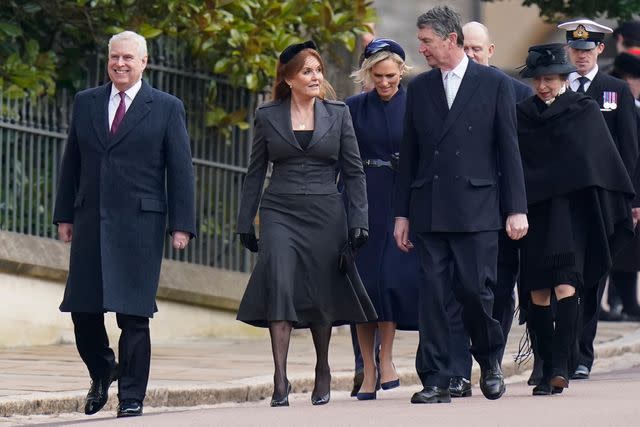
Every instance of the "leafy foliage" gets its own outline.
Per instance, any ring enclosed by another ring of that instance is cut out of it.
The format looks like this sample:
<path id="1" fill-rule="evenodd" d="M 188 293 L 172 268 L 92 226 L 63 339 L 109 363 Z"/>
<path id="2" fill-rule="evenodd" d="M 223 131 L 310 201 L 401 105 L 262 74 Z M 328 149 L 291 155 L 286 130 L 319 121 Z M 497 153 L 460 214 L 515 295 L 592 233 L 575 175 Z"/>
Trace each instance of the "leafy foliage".
<path id="1" fill-rule="evenodd" d="M 321 49 L 341 44 L 353 51 L 358 34 L 369 30 L 365 23 L 374 20 L 372 2 L 367 0 L 53 0 L 3 0 L 0 4 L 0 89 L 6 94 L 14 96 L 50 94 L 62 86 L 80 89 L 86 85 L 82 65 L 89 53 L 106 49 L 106 42 L 112 34 L 127 29 L 135 30 L 149 39 L 161 36 L 172 37 L 183 41 L 200 65 L 213 73 L 225 75 L 233 85 L 246 87 L 254 91 L 262 91 L 275 74 L 277 55 L 288 44 L 312 38 Z M 208 121 L 210 125 L 225 125 L 242 122 L 242 114 L 230 115 L 212 105 Z"/>
<path id="2" fill-rule="evenodd" d="M 616 19 L 622 22 L 633 18 L 633 15 L 640 13 L 640 0 L 522 0 L 523 6 L 538 6 L 540 9 L 540 16 L 549 22 L 558 22 L 569 18 L 578 17 L 587 17 L 591 18 L 604 17 L 612 19 Z M 490 2 L 495 0 L 481 0 Z"/>

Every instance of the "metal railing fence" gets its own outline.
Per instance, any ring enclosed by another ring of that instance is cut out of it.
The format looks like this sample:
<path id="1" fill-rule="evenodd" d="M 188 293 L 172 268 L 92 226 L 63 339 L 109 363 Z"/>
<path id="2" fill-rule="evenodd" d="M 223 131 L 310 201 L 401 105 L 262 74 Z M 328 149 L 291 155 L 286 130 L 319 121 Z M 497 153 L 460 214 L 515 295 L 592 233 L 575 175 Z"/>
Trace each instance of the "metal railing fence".
<path id="1" fill-rule="evenodd" d="M 234 234 L 242 184 L 249 158 L 252 129 L 244 131 L 235 127 L 228 137 L 206 125 L 207 106 L 209 98 L 227 111 L 247 110 L 249 114 L 247 121 L 252 124 L 254 109 L 262 97 L 241 88 L 234 88 L 222 78 L 203 71 L 189 56 L 187 50 L 174 41 L 164 39 L 150 42 L 150 58 L 144 77 L 152 86 L 181 98 L 185 106 L 196 177 L 196 207 L 198 226 L 198 237 L 184 252 L 173 251 L 168 238 L 165 247 L 166 258 L 237 271 L 249 271 L 254 259 L 241 246 Z M 63 88 L 53 97 L 11 100 L 4 98 L 0 90 L 0 229 L 55 239 L 57 232 L 51 222 L 59 168 L 70 121 L 73 95 Z M 102 54 L 87 59 L 87 87 L 95 86 L 106 80 L 106 68 Z"/>

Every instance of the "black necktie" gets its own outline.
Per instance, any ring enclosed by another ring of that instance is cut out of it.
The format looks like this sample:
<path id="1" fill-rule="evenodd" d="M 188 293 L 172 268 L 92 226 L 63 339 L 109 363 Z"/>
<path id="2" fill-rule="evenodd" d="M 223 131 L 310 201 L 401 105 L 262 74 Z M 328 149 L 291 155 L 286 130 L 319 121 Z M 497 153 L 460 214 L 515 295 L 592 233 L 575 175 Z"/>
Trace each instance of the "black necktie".
<path id="1" fill-rule="evenodd" d="M 587 77 L 583 76 L 582 76 L 578 78 L 579 84 L 579 85 L 576 91 L 578 93 L 585 93 L 585 84 L 590 81 Z"/>

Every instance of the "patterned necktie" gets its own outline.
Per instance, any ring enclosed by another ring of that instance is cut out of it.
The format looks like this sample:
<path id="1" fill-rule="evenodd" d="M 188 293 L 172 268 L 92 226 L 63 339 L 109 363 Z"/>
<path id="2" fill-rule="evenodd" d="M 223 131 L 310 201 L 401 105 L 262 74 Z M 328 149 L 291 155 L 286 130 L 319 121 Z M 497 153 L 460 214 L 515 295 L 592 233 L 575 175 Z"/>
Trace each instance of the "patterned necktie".
<path id="1" fill-rule="evenodd" d="M 445 79 L 445 90 L 446 98 L 449 109 L 451 109 L 453 103 L 455 98 L 455 95 L 453 89 L 453 80 L 455 76 L 452 71 L 450 71 L 446 74 Z"/>
<path id="2" fill-rule="evenodd" d="M 579 84 L 579 85 L 576 91 L 578 93 L 585 93 L 585 84 L 590 81 L 587 77 L 583 76 L 582 76 L 578 78 Z"/>
<path id="3" fill-rule="evenodd" d="M 119 92 L 118 94 L 120 97 L 120 102 L 116 111 L 111 127 L 111 131 L 110 132 L 113 136 L 117 131 L 124 117 L 126 112 L 125 97 L 125 92 Z"/>

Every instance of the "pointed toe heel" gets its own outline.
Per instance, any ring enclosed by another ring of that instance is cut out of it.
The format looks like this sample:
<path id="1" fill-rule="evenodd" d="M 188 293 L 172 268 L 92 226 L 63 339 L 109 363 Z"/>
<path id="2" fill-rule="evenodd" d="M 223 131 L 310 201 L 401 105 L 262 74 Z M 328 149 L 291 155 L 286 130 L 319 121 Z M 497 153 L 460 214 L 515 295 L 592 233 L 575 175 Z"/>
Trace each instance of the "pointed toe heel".
<path id="1" fill-rule="evenodd" d="M 312 405 L 318 406 L 319 405 L 324 405 L 330 402 L 330 392 L 327 392 L 326 394 L 322 396 L 316 397 L 312 395 L 311 397 L 311 401 Z"/>
<path id="2" fill-rule="evenodd" d="M 271 407 L 282 407 L 289 406 L 289 394 L 291 390 L 291 384 L 289 381 L 287 384 L 287 391 L 285 395 L 281 397 L 276 397 L 275 394 L 272 397 L 270 404 Z"/>
<path id="3" fill-rule="evenodd" d="M 390 381 L 382 383 L 381 382 L 381 386 L 382 390 L 388 390 L 396 388 L 400 386 L 400 380 L 398 379 Z"/>
<path id="4" fill-rule="evenodd" d="M 361 393 L 357 393 L 357 400 L 376 400 L 377 396 L 377 392 L 375 391 L 373 392 L 366 393 L 366 392 Z"/>

